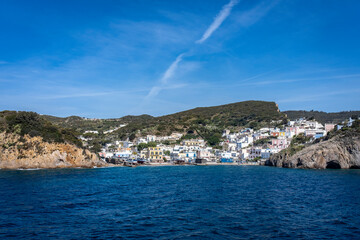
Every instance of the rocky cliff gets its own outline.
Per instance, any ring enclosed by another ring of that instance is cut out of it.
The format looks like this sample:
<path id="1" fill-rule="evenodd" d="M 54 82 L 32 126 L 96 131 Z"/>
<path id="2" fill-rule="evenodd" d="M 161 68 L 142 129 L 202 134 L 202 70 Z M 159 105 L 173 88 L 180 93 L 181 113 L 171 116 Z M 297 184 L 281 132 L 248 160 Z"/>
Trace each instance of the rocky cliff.
<path id="1" fill-rule="evenodd" d="M 360 168 L 360 134 L 356 132 L 345 132 L 347 133 L 340 134 L 329 140 L 320 142 L 307 147 L 291 156 L 288 152 L 284 151 L 274 155 L 268 160 L 266 161 L 265 165 L 270 166 L 293 168 L 313 168 L 318 169 L 333 168 L 337 169 Z"/>
<path id="2" fill-rule="evenodd" d="M 15 134 L 2 132 L 0 135 L 0 169 L 17 169 L 21 168 L 25 169 L 34 168 L 63 168 L 82 167 L 86 168 L 107 166 L 107 164 L 99 159 L 95 154 L 69 143 L 51 143 L 43 141 L 42 137 L 31 137 L 28 135 L 22 136 Z"/>

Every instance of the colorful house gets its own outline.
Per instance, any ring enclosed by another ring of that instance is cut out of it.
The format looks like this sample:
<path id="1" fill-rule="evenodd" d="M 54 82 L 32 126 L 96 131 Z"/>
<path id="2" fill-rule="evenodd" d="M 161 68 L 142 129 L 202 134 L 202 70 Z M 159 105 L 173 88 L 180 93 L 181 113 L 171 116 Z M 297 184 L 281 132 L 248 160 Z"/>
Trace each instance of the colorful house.
<path id="1" fill-rule="evenodd" d="M 163 151 L 161 147 L 149 147 L 148 152 L 149 155 L 148 158 L 151 162 L 163 162 Z"/>

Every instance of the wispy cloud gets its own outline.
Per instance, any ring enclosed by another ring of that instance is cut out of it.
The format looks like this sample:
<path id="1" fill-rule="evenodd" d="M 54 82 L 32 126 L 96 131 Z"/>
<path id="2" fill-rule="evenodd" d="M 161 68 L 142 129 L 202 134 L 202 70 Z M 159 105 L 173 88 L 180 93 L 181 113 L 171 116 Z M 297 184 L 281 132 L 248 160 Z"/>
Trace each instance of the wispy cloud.
<path id="1" fill-rule="evenodd" d="M 161 83 L 166 84 L 170 78 L 174 75 L 175 72 L 178 67 L 178 65 L 182 60 L 185 53 L 183 53 L 177 56 L 177 57 L 168 68 L 163 75 L 163 77 L 161 79 Z"/>
<path id="2" fill-rule="evenodd" d="M 162 90 L 166 90 L 182 88 L 187 86 L 187 84 L 175 84 L 173 85 L 160 85 L 152 87 L 147 96 L 146 97 L 147 101 L 150 98 L 157 96 Z"/>
<path id="3" fill-rule="evenodd" d="M 240 15 L 237 19 L 237 23 L 243 26 L 250 26 L 254 24 L 260 20 L 263 17 L 277 4 L 278 4 L 279 0 L 274 0 L 276 1 L 264 1 L 260 3 L 251 9 L 247 11 L 241 13 Z"/>
<path id="4" fill-rule="evenodd" d="M 168 84 L 169 79 L 171 79 L 174 75 L 181 61 L 183 61 L 184 55 L 185 57 L 186 52 L 179 54 L 166 70 L 163 75 L 160 81 L 160 84 L 154 86 L 149 92 L 145 99 L 147 99 L 147 100 L 152 97 L 157 96 L 160 92 L 162 90 L 167 88 L 166 84 Z M 216 17 L 212 23 L 204 33 L 201 39 L 197 40 L 196 43 L 200 44 L 207 40 L 212 34 L 222 23 L 229 15 L 233 7 L 237 4 L 238 4 L 239 0 L 230 0 L 229 4 L 224 5 L 222 9 Z"/>
<path id="5" fill-rule="evenodd" d="M 168 82 L 168 81 L 175 73 L 177 69 L 179 64 L 182 60 L 185 53 L 182 53 L 177 56 L 177 57 L 170 65 L 164 73 L 160 81 L 160 84 L 153 87 L 151 89 L 146 97 L 146 99 L 148 99 L 155 96 L 159 94 L 161 90 L 168 89 L 169 89 L 169 86 L 167 86 Z M 177 85 L 173 85 L 175 86 L 170 86 L 170 88 L 178 88 Z"/>
<path id="6" fill-rule="evenodd" d="M 224 5 L 222 9 L 216 17 L 212 23 L 204 33 L 200 39 L 195 42 L 200 44 L 207 40 L 213 33 L 213 32 L 217 30 L 223 22 L 230 14 L 232 9 L 235 5 L 239 3 L 239 0 L 231 0 L 228 4 Z"/>

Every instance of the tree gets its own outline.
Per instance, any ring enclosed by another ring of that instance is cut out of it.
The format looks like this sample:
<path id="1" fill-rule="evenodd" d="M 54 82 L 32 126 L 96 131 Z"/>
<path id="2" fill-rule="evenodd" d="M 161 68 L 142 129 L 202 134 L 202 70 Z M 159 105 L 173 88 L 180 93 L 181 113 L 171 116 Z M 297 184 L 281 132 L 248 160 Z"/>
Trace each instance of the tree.
<path id="1" fill-rule="evenodd" d="M 156 147 L 157 145 L 157 143 L 155 142 L 151 142 L 147 143 L 141 143 L 137 145 L 138 152 L 139 151 L 141 151 L 146 148 L 152 147 Z"/>
<path id="2" fill-rule="evenodd" d="M 219 143 L 221 138 L 221 134 L 217 133 L 216 133 L 212 135 L 207 138 L 206 139 L 208 143 L 210 146 L 214 146 L 218 144 Z"/>
<path id="3" fill-rule="evenodd" d="M 133 132 L 129 137 L 129 141 L 133 141 L 136 137 L 136 136 Z"/>
<path id="4" fill-rule="evenodd" d="M 157 145 L 157 143 L 155 142 L 150 142 L 146 145 L 149 147 L 156 147 Z"/>
<path id="5" fill-rule="evenodd" d="M 249 127 L 253 129 L 257 128 L 258 124 L 257 122 L 253 121 L 251 123 L 250 121 Z"/>
<path id="6" fill-rule="evenodd" d="M 143 149 L 147 148 L 147 144 L 145 143 L 141 143 L 137 145 L 137 147 L 138 151 L 142 151 Z"/>

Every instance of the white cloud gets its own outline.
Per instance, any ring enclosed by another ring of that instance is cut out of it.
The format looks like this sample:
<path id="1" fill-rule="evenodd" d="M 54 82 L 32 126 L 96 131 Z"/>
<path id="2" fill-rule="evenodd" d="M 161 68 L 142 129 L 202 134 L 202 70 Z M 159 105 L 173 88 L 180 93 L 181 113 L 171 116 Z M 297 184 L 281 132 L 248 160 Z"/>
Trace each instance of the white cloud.
<path id="1" fill-rule="evenodd" d="M 146 99 L 156 96 L 160 93 L 161 90 L 166 89 L 166 83 L 167 85 L 169 79 L 173 77 L 175 73 L 178 68 L 179 64 L 183 59 L 183 58 L 186 53 L 181 53 L 181 54 L 176 57 L 176 58 L 170 65 L 164 73 L 160 81 L 160 84 L 155 86 L 151 89 L 146 97 Z M 201 39 L 195 42 L 197 43 L 202 43 L 211 36 L 214 31 L 219 28 L 219 27 L 222 23 L 229 15 L 233 7 L 237 4 L 238 4 L 239 0 L 230 0 L 229 4 L 224 5 L 222 9 L 218 15 L 217 15 L 212 23 L 208 28 L 203 35 Z"/>
<path id="2" fill-rule="evenodd" d="M 176 57 L 176 58 L 170 65 L 164 73 L 160 81 L 160 84 L 153 87 L 152 87 L 147 96 L 146 99 L 156 96 L 160 93 L 161 90 L 165 89 L 169 79 L 173 76 L 176 71 L 178 67 L 178 65 L 182 60 L 185 53 L 181 53 L 181 54 Z"/>
<path id="3" fill-rule="evenodd" d="M 168 85 L 168 80 L 172 78 L 178 68 L 178 67 L 186 53 L 187 52 L 184 52 L 177 56 L 176 58 L 165 71 L 161 79 L 159 84 L 153 87 L 149 92 L 145 99 L 147 99 L 147 100 L 152 97 L 157 96 L 160 92 L 161 90 L 166 89 L 168 88 L 167 83 Z M 195 42 L 200 44 L 207 40 L 213 33 L 213 32 L 219 28 L 222 23 L 229 15 L 233 7 L 237 4 L 238 4 L 239 0 L 229 0 L 231 1 L 227 4 L 223 6 L 223 7 L 212 23 L 208 28 L 203 35 L 201 39 L 200 39 Z"/>
<path id="4" fill-rule="evenodd" d="M 273 1 L 264 1 L 257 5 L 253 8 L 245 12 L 242 12 L 240 16 L 237 18 L 237 22 L 242 25 L 245 26 L 250 26 L 256 23 L 257 22 L 269 12 L 279 1 L 277 0 Z"/>
<path id="5" fill-rule="evenodd" d="M 174 85 L 161 85 L 152 87 L 145 99 L 149 100 L 148 99 L 158 95 L 160 92 L 160 91 L 164 90 L 175 89 L 182 88 L 188 86 L 185 84 L 176 84 Z"/>
<path id="6" fill-rule="evenodd" d="M 158 95 L 162 89 L 160 86 L 156 86 L 152 87 L 148 94 L 146 98 L 150 98 Z"/>
<path id="7" fill-rule="evenodd" d="M 185 53 L 183 53 L 177 56 L 177 58 L 173 62 L 168 68 L 163 75 L 163 77 L 161 79 L 161 83 L 166 84 L 168 80 L 169 79 L 173 76 L 175 72 L 178 67 L 178 65 L 182 60 Z"/>
<path id="8" fill-rule="evenodd" d="M 228 4 L 224 5 L 222 9 L 216 17 L 212 23 L 204 33 L 201 39 L 197 40 L 196 43 L 200 43 L 200 44 L 207 40 L 213 33 L 213 32 L 217 30 L 223 22 L 229 15 L 230 14 L 233 7 L 237 4 L 238 4 L 239 0 L 231 0 Z"/>

